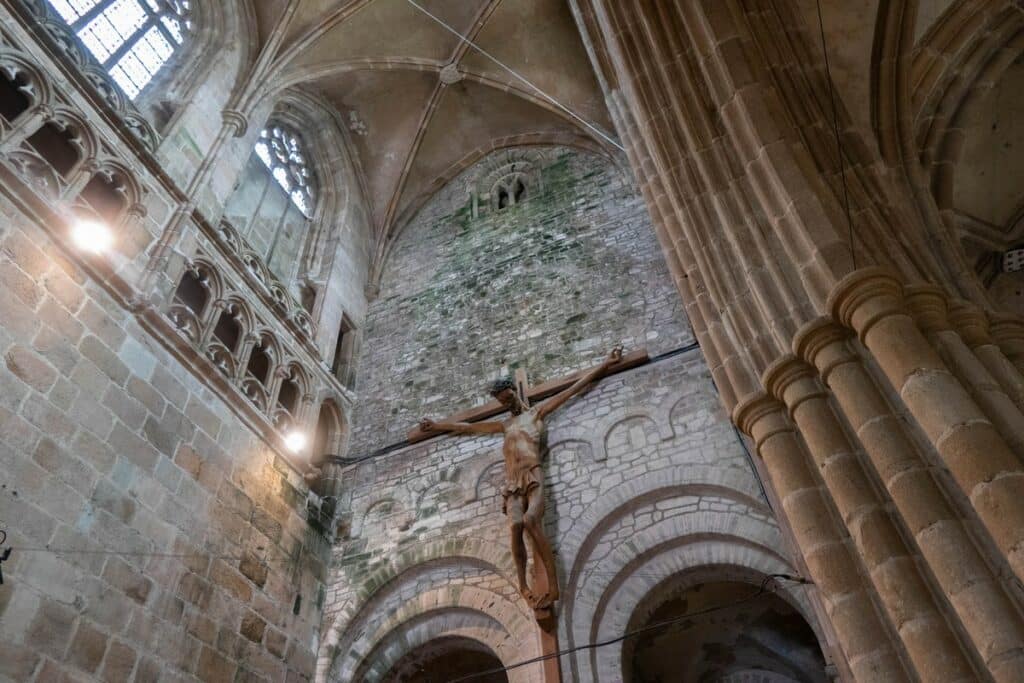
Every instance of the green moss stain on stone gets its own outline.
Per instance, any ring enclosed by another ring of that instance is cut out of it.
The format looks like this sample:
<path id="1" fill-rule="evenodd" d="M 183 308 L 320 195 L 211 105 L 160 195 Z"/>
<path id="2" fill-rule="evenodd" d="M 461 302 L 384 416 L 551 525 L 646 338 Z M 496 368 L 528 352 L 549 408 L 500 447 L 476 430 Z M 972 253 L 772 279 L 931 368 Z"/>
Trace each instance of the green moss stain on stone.
<path id="1" fill-rule="evenodd" d="M 354 419 L 353 448 L 363 452 L 400 439 L 420 415 L 443 416 L 485 400 L 480 389 L 487 379 L 523 366 L 533 382 L 544 381 L 598 361 L 607 348 L 621 341 L 634 348 L 645 343 L 653 320 L 659 320 L 658 340 L 667 348 L 689 338 L 678 297 L 671 284 L 647 214 L 634 188 L 605 159 L 564 149 L 548 150 L 522 201 L 499 210 L 480 201 L 478 216 L 472 217 L 474 169 L 470 169 L 435 196 L 403 231 L 385 268 L 381 294 L 369 310 L 362 352 L 361 401 Z M 642 280 L 637 273 L 656 273 Z"/>

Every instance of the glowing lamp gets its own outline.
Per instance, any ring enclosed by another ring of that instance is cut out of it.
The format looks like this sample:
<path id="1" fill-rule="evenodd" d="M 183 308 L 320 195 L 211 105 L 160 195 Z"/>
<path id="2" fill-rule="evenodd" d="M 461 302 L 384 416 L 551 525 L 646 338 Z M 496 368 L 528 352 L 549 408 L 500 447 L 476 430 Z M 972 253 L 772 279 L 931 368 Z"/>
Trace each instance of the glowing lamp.
<path id="1" fill-rule="evenodd" d="M 91 221 L 80 221 L 73 226 L 71 236 L 76 246 L 82 250 L 97 254 L 105 252 L 111 246 L 113 239 L 112 234 L 108 227 L 100 223 Z"/>
<path id="2" fill-rule="evenodd" d="M 292 452 L 296 453 L 302 450 L 306 446 L 307 440 L 306 435 L 298 431 L 292 431 L 286 435 L 284 442 L 286 447 Z"/>

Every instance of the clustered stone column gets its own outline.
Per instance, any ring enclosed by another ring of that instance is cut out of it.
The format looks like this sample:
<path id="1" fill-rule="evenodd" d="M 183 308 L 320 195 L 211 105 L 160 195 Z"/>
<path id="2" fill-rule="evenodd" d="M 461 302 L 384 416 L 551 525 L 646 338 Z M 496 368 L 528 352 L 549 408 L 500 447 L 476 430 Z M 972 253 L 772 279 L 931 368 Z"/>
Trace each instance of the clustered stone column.
<path id="1" fill-rule="evenodd" d="M 1024 578 L 1024 321 L 963 301 L 956 268 L 905 246 L 926 243 L 929 236 L 893 219 L 870 148 L 849 135 L 847 176 L 857 203 L 863 255 L 886 266 L 857 267 L 846 225 L 837 226 L 836 159 L 813 145 L 827 124 L 828 78 L 817 65 L 800 63 L 813 53 L 796 27 L 799 13 L 788 0 L 637 0 L 570 0 L 616 124 L 653 218 L 661 245 L 721 396 L 739 428 L 752 437 L 782 513 L 817 590 L 838 646 L 829 653 L 855 681 L 1024 681 L 1024 623 L 1019 585 Z"/>
<path id="2" fill-rule="evenodd" d="M 829 301 L 835 317 L 857 333 L 917 424 L 923 429 L 938 454 L 1019 579 L 1024 579 L 1024 469 L 1004 437 L 980 408 L 922 333 L 906 308 L 899 279 L 882 268 L 866 268 L 851 274 L 837 285 Z"/>
<path id="3" fill-rule="evenodd" d="M 849 666 L 859 681 L 897 681 L 910 680 L 890 644 L 886 626 L 878 619 L 871 596 L 861 577 L 857 560 L 845 544 L 843 536 L 834 522 L 827 495 L 820 486 L 809 464 L 799 435 L 788 418 L 783 404 L 765 394 L 738 404 L 734 416 L 741 428 L 753 437 L 808 567 L 826 605 L 828 615 L 835 627 Z"/>

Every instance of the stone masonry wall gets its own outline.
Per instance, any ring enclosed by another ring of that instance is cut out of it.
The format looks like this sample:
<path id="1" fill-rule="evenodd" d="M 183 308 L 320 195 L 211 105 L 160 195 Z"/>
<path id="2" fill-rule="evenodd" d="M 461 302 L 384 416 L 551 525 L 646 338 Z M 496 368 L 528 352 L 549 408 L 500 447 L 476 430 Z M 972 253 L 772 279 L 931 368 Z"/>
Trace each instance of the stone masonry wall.
<path id="1" fill-rule="evenodd" d="M 14 549 L 0 585 L 0 680 L 48 682 L 92 678 L 107 681 L 159 681 L 304 680 L 312 674 L 320 622 L 320 602 L 328 552 L 326 541 L 311 530 L 305 518 L 305 495 L 302 481 L 221 401 L 61 253 L 44 232 L 5 201 L 0 207 L 0 443 L 0 524 Z"/>
<path id="2" fill-rule="evenodd" d="M 597 362 L 613 343 L 647 347 L 652 356 L 686 345 L 692 339 L 644 209 L 633 189 L 604 160 L 559 148 L 536 157 L 486 159 L 466 171 L 429 202 L 394 248 L 378 299 L 371 305 L 359 371 L 360 404 L 355 412 L 355 457 L 401 439 L 422 413 L 439 417 L 482 401 L 484 381 L 523 364 L 536 383 Z M 559 637 L 562 648 L 620 635 L 638 602 L 659 582 L 708 564 L 741 568 L 755 575 L 795 571 L 785 555 L 781 535 L 740 444 L 722 408 L 699 350 L 692 349 L 605 379 L 550 417 L 545 474 L 546 530 L 555 547 L 562 598 L 558 603 Z M 500 493 L 506 477 L 498 438 L 442 436 L 349 465 L 339 506 L 343 533 L 335 547 L 318 666 L 318 681 L 380 681 L 402 656 L 430 640 L 468 636 L 492 650 L 505 666 L 542 654 L 535 616 L 518 594 Z M 503 173 L 512 161 L 531 167 L 525 202 L 497 211 L 482 199 L 492 187 L 488 169 Z M 584 653 L 562 659 L 564 681 L 621 681 L 618 646 L 593 659 Z M 537 665 L 510 670 L 512 682 L 540 680 L 541 668 Z M 788 596 L 813 621 L 803 593 Z"/>
<path id="3" fill-rule="evenodd" d="M 527 158 L 539 170 L 527 184 L 526 200 L 503 210 L 484 208 L 474 219 L 470 194 L 489 165 L 486 159 L 461 174 L 431 199 L 399 238 L 382 277 L 380 294 L 368 312 L 357 381 L 360 403 L 355 415 L 352 454 L 359 455 L 401 440 L 422 415 L 442 416 L 485 401 L 485 381 L 524 365 L 534 384 L 598 362 L 610 347 L 620 342 L 630 349 L 646 346 L 652 355 L 684 345 L 691 340 L 679 298 L 672 284 L 643 203 L 632 184 L 605 159 L 563 148 L 552 148 Z"/>
<path id="4" fill-rule="evenodd" d="M 587 394 L 574 400 L 549 419 L 549 453 L 545 462 L 546 528 L 555 548 L 562 598 L 558 606 L 561 647 L 593 641 L 593 630 L 621 629 L 644 593 L 676 573 L 711 563 L 768 573 L 794 571 L 783 553 L 781 536 L 737 438 L 719 404 L 699 350 L 694 350 L 605 379 Z M 475 623 L 474 637 L 492 649 L 505 665 L 537 656 L 539 648 L 533 615 L 516 591 L 500 492 L 505 479 L 499 440 L 494 437 L 450 437 L 444 436 L 352 465 L 342 506 L 350 533 L 337 544 L 325 611 L 325 641 L 332 650 L 319 669 L 329 682 L 378 681 L 400 656 L 425 640 L 454 634 Z M 600 678 L 584 652 L 563 661 L 565 681 L 621 680 L 617 648 L 609 648 L 598 663 Z M 538 680 L 539 666 L 517 669 L 510 680 Z M 613 600 L 618 604 L 612 616 L 623 623 L 607 626 L 608 611 L 600 608 Z M 809 616 L 812 612 L 802 592 L 789 597 Z"/>

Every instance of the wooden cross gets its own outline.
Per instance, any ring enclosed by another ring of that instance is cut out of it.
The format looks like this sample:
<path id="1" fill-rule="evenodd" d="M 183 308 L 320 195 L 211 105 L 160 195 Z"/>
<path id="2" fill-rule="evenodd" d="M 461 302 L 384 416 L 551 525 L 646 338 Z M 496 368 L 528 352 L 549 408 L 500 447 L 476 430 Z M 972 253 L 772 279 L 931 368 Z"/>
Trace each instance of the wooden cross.
<path id="1" fill-rule="evenodd" d="M 586 369 L 534 386 L 530 386 L 524 369 L 520 368 L 515 371 L 514 379 L 521 397 L 525 397 L 527 404 L 531 405 L 555 394 L 572 385 L 580 375 L 590 371 Z M 477 422 L 506 412 L 507 408 L 495 399 L 483 405 L 458 412 L 440 420 L 447 422 Z M 646 349 L 640 349 L 623 355 L 621 359 L 607 370 L 605 377 L 645 364 L 650 360 Z M 415 443 L 434 436 L 438 436 L 438 432 L 425 432 L 418 426 L 408 432 L 407 437 L 409 443 Z"/>

